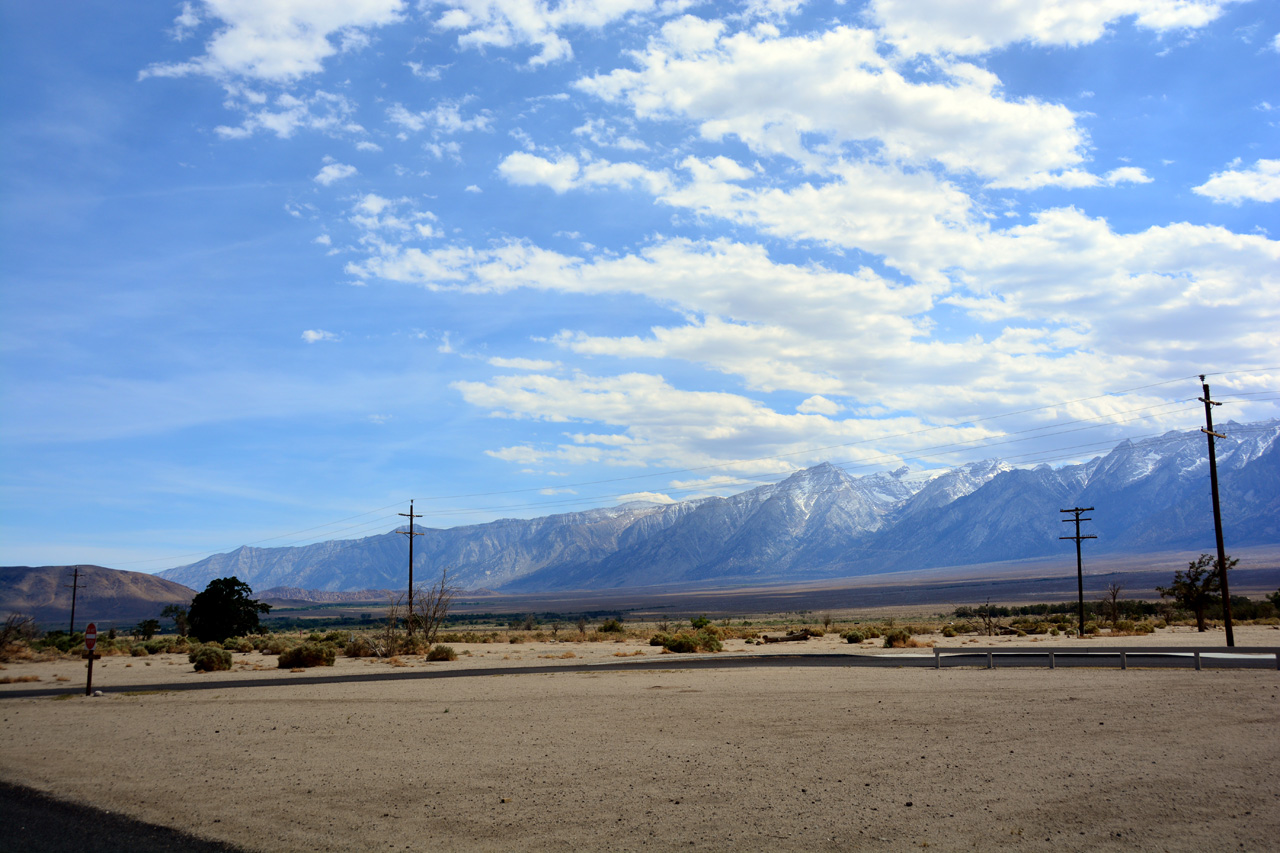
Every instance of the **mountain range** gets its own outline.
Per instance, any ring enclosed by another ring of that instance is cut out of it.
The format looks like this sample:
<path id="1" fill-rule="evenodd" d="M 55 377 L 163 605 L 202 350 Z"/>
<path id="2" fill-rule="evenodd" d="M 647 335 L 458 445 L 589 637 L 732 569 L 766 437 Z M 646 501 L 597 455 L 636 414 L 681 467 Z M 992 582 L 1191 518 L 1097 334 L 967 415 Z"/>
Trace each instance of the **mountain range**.
<path id="1" fill-rule="evenodd" d="M 1120 443 L 1106 455 L 1078 464 L 1017 468 L 996 459 L 970 463 L 922 480 L 906 468 L 856 477 L 827 462 L 796 472 L 784 480 L 724 498 L 710 497 L 665 504 L 642 502 L 531 519 L 510 519 L 446 529 L 420 528 L 414 549 L 415 578 L 430 584 L 447 567 L 452 586 L 516 593 L 683 585 L 716 586 L 803 581 L 1051 556 L 1070 550 L 1062 508 L 1094 507 L 1082 532 L 1099 537 L 1085 545 L 1092 554 L 1133 553 L 1183 548 L 1213 551 L 1214 537 L 1205 436 L 1197 430 Z M 332 591 L 399 588 L 405 583 L 409 538 L 391 531 L 357 540 L 334 540 L 299 547 L 239 549 L 159 573 L 160 577 L 200 590 L 213 578 L 235 575 L 257 590 L 282 587 Z M 1219 425 L 1230 438 L 1218 441 L 1218 464 L 1227 547 L 1280 543 L 1280 419 L 1256 423 Z"/>

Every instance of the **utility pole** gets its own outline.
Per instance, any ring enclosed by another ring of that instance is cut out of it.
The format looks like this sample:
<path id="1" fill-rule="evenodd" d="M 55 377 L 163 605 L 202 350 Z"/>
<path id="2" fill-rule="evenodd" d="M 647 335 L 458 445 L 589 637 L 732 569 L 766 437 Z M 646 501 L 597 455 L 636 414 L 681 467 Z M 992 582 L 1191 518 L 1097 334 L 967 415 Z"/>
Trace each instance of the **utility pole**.
<path id="1" fill-rule="evenodd" d="M 398 513 L 409 518 L 409 531 L 399 531 L 409 537 L 409 563 L 408 586 L 408 609 L 407 630 L 409 638 L 413 637 L 414 620 L 413 597 L 414 593 L 413 578 L 413 545 L 414 537 L 423 533 L 414 533 L 414 518 L 423 516 L 414 514 L 413 505 L 413 500 L 410 501 L 410 513 Z"/>
<path id="2" fill-rule="evenodd" d="M 75 613 L 76 605 L 76 597 L 78 586 L 78 569 L 81 567 L 78 565 L 73 567 L 73 583 L 71 587 L 73 593 L 71 607 L 70 623 L 68 635 L 74 634 Z"/>
<path id="3" fill-rule="evenodd" d="M 1078 507 L 1069 509 L 1061 509 L 1061 513 L 1073 513 L 1073 519 L 1062 519 L 1063 523 L 1069 523 L 1074 522 L 1075 532 L 1074 536 L 1059 537 L 1060 540 L 1074 539 L 1076 544 L 1078 585 L 1079 595 L 1078 615 L 1079 623 L 1078 629 L 1080 638 L 1084 636 L 1084 606 L 1081 543 L 1082 539 L 1096 539 L 1096 535 L 1080 535 L 1080 521 L 1091 521 L 1091 518 L 1081 518 L 1082 512 L 1093 511 L 1093 507 L 1082 508 Z"/>
<path id="4" fill-rule="evenodd" d="M 1215 528 L 1218 566 L 1223 599 L 1223 613 L 1227 647 L 1234 647 L 1234 642 L 1230 598 L 1227 577 L 1227 567 L 1223 535 L 1216 464 L 1215 438 L 1226 438 L 1226 436 L 1214 431 L 1212 417 L 1212 407 L 1222 403 L 1211 400 L 1209 385 L 1205 381 L 1205 375 L 1199 375 L 1202 383 L 1203 395 L 1200 399 L 1205 405 L 1206 427 L 1201 430 L 1207 437 L 1212 500 Z"/>

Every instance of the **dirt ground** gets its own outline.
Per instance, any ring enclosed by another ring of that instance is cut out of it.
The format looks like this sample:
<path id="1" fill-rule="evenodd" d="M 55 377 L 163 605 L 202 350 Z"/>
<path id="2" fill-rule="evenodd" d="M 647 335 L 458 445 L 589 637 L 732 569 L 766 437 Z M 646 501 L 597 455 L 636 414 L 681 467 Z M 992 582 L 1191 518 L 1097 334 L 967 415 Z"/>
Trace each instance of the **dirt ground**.
<path id="1" fill-rule="evenodd" d="M 178 656 L 103 659 L 94 669 L 104 697 L 0 698 L 0 780 L 250 850 L 634 850 L 799 851 L 943 849 L 1126 850 L 1275 849 L 1280 827 L 1280 675 L 1272 670 L 803 668 L 681 671 L 677 655 L 668 671 L 520 674 L 519 666 L 614 659 L 615 653 L 657 652 L 637 643 L 457 647 L 472 652 L 453 663 L 412 662 L 412 667 L 509 667 L 498 677 L 147 692 L 146 684 L 203 678 Z M 59 685 L 53 675 L 83 684 L 83 662 L 7 664 L 1 676 L 38 676 L 0 689 Z M 279 674 L 272 657 L 238 654 L 238 682 Z M 1176 632 L 1161 638 L 1127 638 L 1132 645 L 1220 642 L 1221 635 L 1184 638 Z M 831 652 L 848 644 L 812 642 L 749 648 Z M 386 671 L 387 663 L 341 660 L 336 672 Z M 1276 631 L 1236 636 L 1239 645 L 1275 645 Z"/>

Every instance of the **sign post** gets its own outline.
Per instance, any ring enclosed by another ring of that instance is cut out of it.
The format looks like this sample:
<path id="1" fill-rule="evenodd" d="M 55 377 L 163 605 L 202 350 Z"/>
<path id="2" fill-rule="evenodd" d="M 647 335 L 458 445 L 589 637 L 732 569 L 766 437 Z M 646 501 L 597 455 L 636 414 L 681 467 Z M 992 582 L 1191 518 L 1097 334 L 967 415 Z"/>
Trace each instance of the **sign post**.
<path id="1" fill-rule="evenodd" d="M 92 684 L 93 662 L 97 656 L 94 652 L 96 644 L 97 632 L 95 623 L 89 623 L 85 631 L 84 638 L 85 646 L 88 652 L 88 663 L 86 689 L 85 695 L 90 696 L 92 692 Z"/>

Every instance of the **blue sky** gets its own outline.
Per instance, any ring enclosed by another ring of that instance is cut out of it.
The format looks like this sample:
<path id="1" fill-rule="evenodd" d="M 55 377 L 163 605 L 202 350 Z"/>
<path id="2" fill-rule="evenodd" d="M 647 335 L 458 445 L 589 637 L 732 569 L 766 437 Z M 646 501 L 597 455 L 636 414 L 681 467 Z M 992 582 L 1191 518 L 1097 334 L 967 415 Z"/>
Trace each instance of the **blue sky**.
<path id="1" fill-rule="evenodd" d="M 1088 458 L 1114 442 L 1202 424 L 1195 374 L 1210 372 L 1221 421 L 1277 417 L 1280 338 L 1280 5 L 1262 0 L 1089 0 L 694 3 L 687 0 L 457 0 L 200 0 L 119 4 L 87 1 L 0 6 L 3 287 L 0 564 L 90 563 L 153 572 L 244 544 L 283 545 L 387 531 L 411 497 L 430 526 L 738 491 L 827 459 L 859 475 L 909 465 L 913 475 L 990 456 L 1027 464 Z"/>

